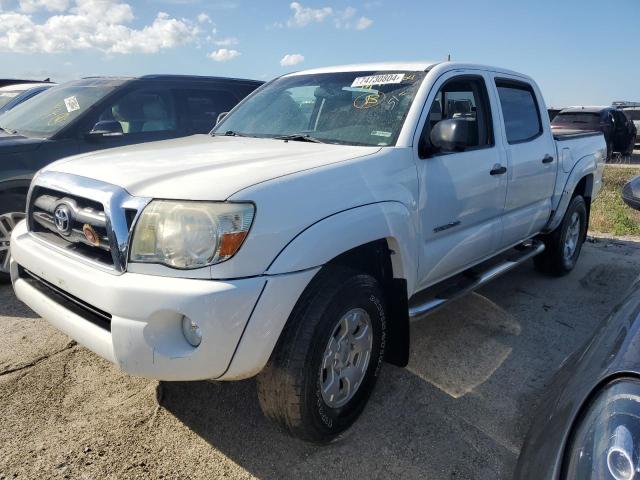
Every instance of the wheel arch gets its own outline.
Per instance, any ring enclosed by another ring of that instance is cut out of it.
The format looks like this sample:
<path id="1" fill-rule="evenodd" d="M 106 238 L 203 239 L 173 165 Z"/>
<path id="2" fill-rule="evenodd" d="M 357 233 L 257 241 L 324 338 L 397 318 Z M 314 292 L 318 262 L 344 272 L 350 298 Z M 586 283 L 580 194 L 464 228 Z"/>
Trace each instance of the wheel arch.
<path id="1" fill-rule="evenodd" d="M 598 167 L 598 161 L 595 154 L 582 157 L 574 166 L 568 176 L 554 212 L 544 232 L 551 232 L 560 225 L 570 202 L 577 194 L 582 195 L 587 205 L 587 212 L 589 215 L 591 203 L 596 187 L 596 174 Z M 601 180 L 598 176 L 598 185 L 601 184 Z"/>
<path id="2" fill-rule="evenodd" d="M 418 262 L 417 255 L 418 247 L 415 223 L 407 207 L 400 202 L 388 201 L 358 206 L 326 217 L 314 223 L 299 233 L 281 250 L 268 267 L 265 273 L 269 276 L 305 270 L 323 265 L 358 247 L 362 247 L 370 243 L 384 240 L 389 250 L 393 276 L 407 280 L 407 288 L 410 293 L 416 282 Z"/>
<path id="3" fill-rule="evenodd" d="M 317 222 L 296 236 L 280 253 L 268 268 L 267 273 L 271 275 L 304 270 L 330 264 L 345 265 L 374 276 L 382 286 L 388 305 L 387 337 L 385 341 L 385 359 L 394 365 L 407 366 L 409 351 L 409 331 L 408 300 L 409 294 L 415 286 L 418 266 L 416 234 L 412 217 L 405 205 L 399 202 L 380 202 L 343 211 Z"/>
<path id="4" fill-rule="evenodd" d="M 30 178 L 12 178 L 10 179 L 0 180 L 0 195 L 7 193 L 18 193 L 23 194 L 26 196 L 28 192 L 30 186 L 31 180 Z"/>

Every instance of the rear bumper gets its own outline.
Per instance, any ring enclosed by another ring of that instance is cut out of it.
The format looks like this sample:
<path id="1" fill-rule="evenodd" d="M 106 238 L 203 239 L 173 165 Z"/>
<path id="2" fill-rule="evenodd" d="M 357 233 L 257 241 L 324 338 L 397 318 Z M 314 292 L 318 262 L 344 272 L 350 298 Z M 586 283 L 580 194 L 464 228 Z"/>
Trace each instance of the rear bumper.
<path id="1" fill-rule="evenodd" d="M 12 253 L 11 276 L 17 297 L 57 328 L 130 374 L 162 380 L 195 380 L 221 378 L 228 370 L 234 372 L 234 378 L 243 378 L 256 373 L 264 366 L 271 352 L 267 345 L 274 344 L 298 296 L 312 275 L 302 277 L 298 274 L 222 281 L 162 277 L 129 273 L 113 275 L 62 255 L 33 237 L 23 222 L 14 229 L 11 244 Z M 202 332 L 202 343 L 194 349 L 183 337 L 181 323 L 184 316 L 198 321 Z M 268 289 L 268 297 L 278 299 L 282 307 L 269 310 L 270 298 L 262 298 L 262 307 L 258 310 L 258 301 Z M 249 351 L 243 358 L 237 358 L 236 350 Z M 244 347 L 239 349 L 239 342 L 244 338 Z M 232 361 L 241 368 L 231 368 Z"/>

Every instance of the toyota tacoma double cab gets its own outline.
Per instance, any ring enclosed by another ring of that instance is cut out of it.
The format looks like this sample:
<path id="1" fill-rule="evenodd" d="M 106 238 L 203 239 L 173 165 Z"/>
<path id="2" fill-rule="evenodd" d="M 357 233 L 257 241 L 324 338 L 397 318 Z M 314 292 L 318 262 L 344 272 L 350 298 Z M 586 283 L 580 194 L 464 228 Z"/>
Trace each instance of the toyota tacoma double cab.
<path id="1" fill-rule="evenodd" d="M 601 132 L 551 131 L 541 92 L 532 78 L 500 68 L 446 62 L 365 64 L 310 70 L 284 75 L 259 88 L 224 117 L 209 135 L 199 135 L 80 155 L 55 162 L 37 173 L 29 189 L 27 219 L 13 230 L 11 276 L 16 295 L 51 324 L 130 374 L 166 381 L 246 379 L 257 375 L 257 394 L 264 413 L 296 437 L 319 443 L 330 441 L 350 426 L 365 408 L 384 361 L 401 366 L 408 364 L 410 323 L 532 257 L 539 270 L 558 276 L 573 270 L 586 234 L 590 205 L 600 189 L 607 147 Z"/>

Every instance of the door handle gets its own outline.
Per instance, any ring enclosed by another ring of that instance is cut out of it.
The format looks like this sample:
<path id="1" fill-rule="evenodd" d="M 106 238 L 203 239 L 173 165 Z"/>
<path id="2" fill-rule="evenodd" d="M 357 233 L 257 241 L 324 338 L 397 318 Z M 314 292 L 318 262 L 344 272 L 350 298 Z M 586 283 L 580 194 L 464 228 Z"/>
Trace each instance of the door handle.
<path id="1" fill-rule="evenodd" d="M 547 164 L 553 162 L 554 158 L 550 155 L 548 154 L 542 159 L 542 163 L 545 164 Z"/>
<path id="2" fill-rule="evenodd" d="M 490 172 L 490 175 L 501 175 L 507 172 L 507 168 L 499 164 L 495 164 Z"/>

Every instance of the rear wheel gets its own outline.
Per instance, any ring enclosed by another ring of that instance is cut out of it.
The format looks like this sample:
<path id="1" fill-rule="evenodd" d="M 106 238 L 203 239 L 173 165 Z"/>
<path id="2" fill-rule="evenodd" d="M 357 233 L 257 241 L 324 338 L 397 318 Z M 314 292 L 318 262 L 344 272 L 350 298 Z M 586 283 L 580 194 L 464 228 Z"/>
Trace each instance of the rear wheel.
<path id="1" fill-rule="evenodd" d="M 8 283 L 10 280 L 9 272 L 10 250 L 10 240 L 11 234 L 18 222 L 25 218 L 25 214 L 26 196 L 19 194 L 6 194 L 0 194 L 0 283 Z"/>
<path id="2" fill-rule="evenodd" d="M 305 291 L 294 310 L 267 365 L 257 378 L 259 402 L 264 413 L 292 435 L 305 440 L 317 443 L 329 442 L 352 425 L 363 410 L 373 389 L 383 361 L 386 323 L 386 309 L 381 290 L 375 278 L 345 267 L 331 266 L 324 268 Z"/>
<path id="3" fill-rule="evenodd" d="M 561 224 L 551 233 L 541 237 L 545 245 L 545 251 L 534 258 L 535 265 L 538 270 L 544 273 L 556 276 L 561 276 L 570 272 L 576 265 L 586 235 L 587 217 L 586 203 L 582 196 L 578 195 L 571 200 Z"/>

